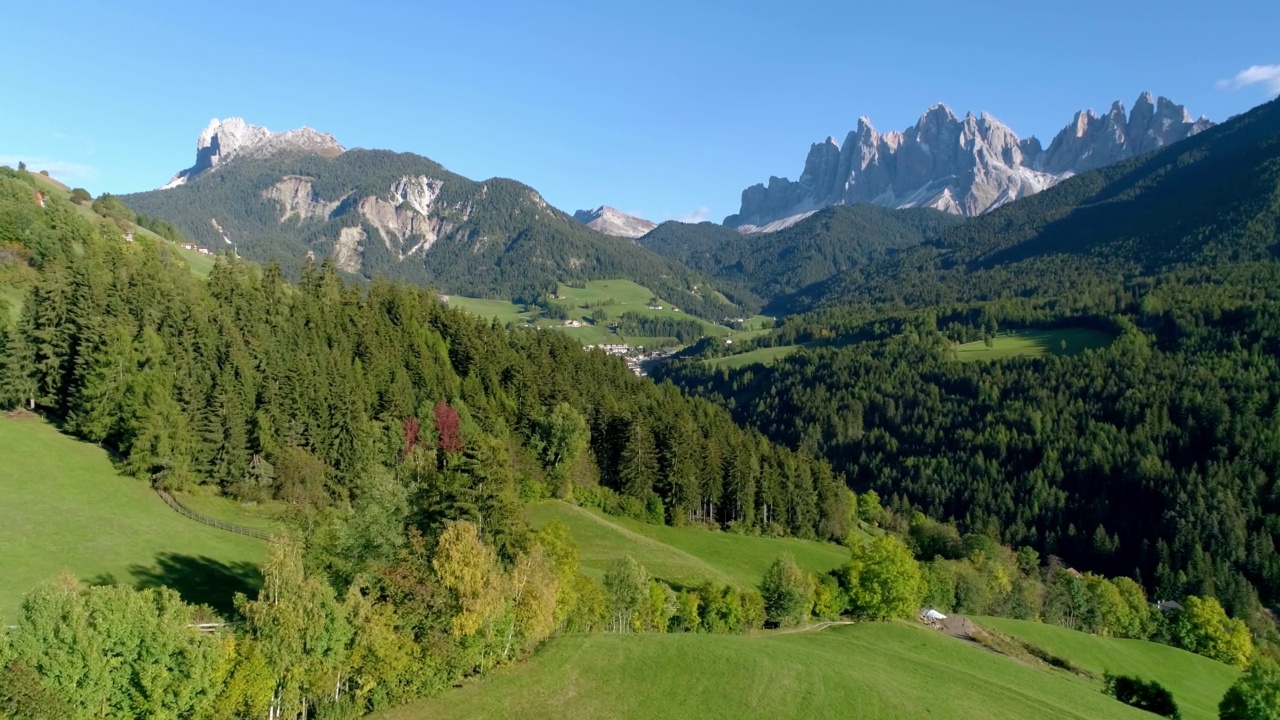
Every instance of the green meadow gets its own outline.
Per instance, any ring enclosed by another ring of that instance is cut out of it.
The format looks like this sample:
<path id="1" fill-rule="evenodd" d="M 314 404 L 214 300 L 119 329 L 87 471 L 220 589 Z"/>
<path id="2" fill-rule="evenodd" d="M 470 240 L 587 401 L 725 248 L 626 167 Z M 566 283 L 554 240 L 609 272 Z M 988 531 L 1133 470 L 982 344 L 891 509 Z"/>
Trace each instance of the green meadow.
<path id="1" fill-rule="evenodd" d="M 1057 657 L 1065 659 L 1075 666 L 1097 676 L 1099 689 L 1104 672 L 1131 675 L 1158 682 L 1172 693 L 1185 720 L 1217 720 L 1217 706 L 1223 695 L 1239 676 L 1239 671 L 1224 664 L 1177 648 L 1145 641 L 1099 637 L 1047 624 L 1000 618 L 972 618 L 981 626 L 1040 648 Z"/>
<path id="2" fill-rule="evenodd" d="M 566 327 L 563 321 L 538 317 L 537 311 L 527 312 L 525 307 L 508 301 L 449 295 L 447 303 L 474 315 L 497 318 L 501 323 L 530 323 L 541 328 L 559 331 L 586 345 L 621 343 L 647 347 L 673 342 L 675 338 L 619 336 L 608 328 L 625 313 L 633 312 L 641 315 L 689 320 L 699 323 L 707 336 L 724 336 L 733 332 L 728 328 L 676 310 L 667 302 L 659 299 L 656 304 L 662 309 L 649 309 L 655 294 L 646 287 L 629 280 L 599 280 L 587 282 L 583 288 L 560 285 L 557 298 L 549 302 L 566 308 L 571 319 L 583 323 L 582 327 Z M 603 311 L 605 319 L 597 324 L 590 318 L 597 309 Z M 748 323 L 754 326 L 773 320 L 756 315 Z"/>
<path id="3" fill-rule="evenodd" d="M 460 720 L 464 718 L 647 719 L 847 718 L 865 720 L 930 718 L 934 720 L 1138 720 L 1155 717 L 1106 697 L 1091 682 L 1068 673 L 1031 667 L 918 625 L 896 622 L 839 626 L 813 632 L 742 635 L 574 635 L 554 638 L 527 661 L 489 674 L 432 699 L 374 715 L 381 720 Z"/>
<path id="4" fill-rule="evenodd" d="M 736 369 L 754 364 L 768 365 L 795 352 L 803 346 L 800 345 L 786 345 L 761 348 L 723 357 L 706 359 L 704 363 L 712 368 L 723 369 Z"/>
<path id="5" fill-rule="evenodd" d="M 1115 338 L 1105 333 L 1085 328 L 1056 328 L 1050 329 L 1018 330 L 999 335 L 992 339 L 990 346 L 984 341 L 971 342 L 955 346 L 954 351 L 957 359 L 963 361 L 994 360 L 1015 357 L 1032 357 L 1048 355 L 1074 356 L 1087 350 L 1107 347 Z"/>
<path id="6" fill-rule="evenodd" d="M 265 542 L 206 526 L 182 516 L 169 508 L 144 481 L 118 474 L 103 448 L 62 435 L 52 425 L 33 417 L 17 419 L 0 416 L 0 542 L 4 557 L 4 571 L 0 575 L 0 615 L 13 615 L 27 590 L 66 571 L 90 582 L 115 581 L 138 585 L 165 584 L 179 590 L 190 601 L 209 603 L 226 610 L 235 590 L 252 591 L 258 582 L 257 565 L 265 557 Z"/>
<path id="7" fill-rule="evenodd" d="M 608 515 L 560 501 L 553 500 L 532 504 L 527 511 L 531 525 L 540 528 L 557 519 L 568 527 L 579 548 L 581 565 L 585 573 L 600 579 L 613 562 L 628 555 L 632 556 L 656 577 L 678 586 L 691 586 L 709 580 L 745 587 L 755 587 L 767 568 L 780 555 L 790 553 L 802 567 L 814 573 L 823 573 L 847 561 L 849 551 L 835 544 L 788 538 L 769 538 L 739 535 L 704 528 L 660 526 Z"/>

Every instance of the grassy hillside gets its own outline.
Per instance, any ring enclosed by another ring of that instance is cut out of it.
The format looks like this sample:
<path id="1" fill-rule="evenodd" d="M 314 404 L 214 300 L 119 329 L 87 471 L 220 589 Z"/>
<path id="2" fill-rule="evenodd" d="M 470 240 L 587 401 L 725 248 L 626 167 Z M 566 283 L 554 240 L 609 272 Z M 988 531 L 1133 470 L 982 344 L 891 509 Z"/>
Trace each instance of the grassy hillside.
<path id="1" fill-rule="evenodd" d="M 974 618 L 980 625 L 1038 647 L 1100 677 L 1107 671 L 1155 680 L 1172 692 L 1185 720 L 1213 720 L 1217 718 L 1217 705 L 1223 695 L 1239 675 L 1238 671 L 1226 665 L 1180 649 L 1144 641 L 1098 637 L 1056 626 L 1033 622 L 998 618 Z"/>
<path id="2" fill-rule="evenodd" d="M 41 420 L 0 418 L 0 542 L 5 559 L 0 581 L 0 614 L 11 615 L 26 592 L 39 582 L 66 570 L 85 580 L 114 580 L 127 583 L 159 583 L 174 586 L 189 599 L 226 607 L 234 591 L 251 588 L 257 581 L 256 565 L 265 557 L 265 542 L 201 525 L 172 511 L 144 482 L 117 474 L 104 449 L 73 440 Z"/>
<path id="3" fill-rule="evenodd" d="M 770 564 L 782 553 L 791 553 L 802 567 L 812 572 L 825 572 L 845 562 L 849 555 L 844 548 L 833 544 L 793 539 L 752 537 L 702 529 L 651 525 L 624 518 L 614 517 L 559 501 L 548 501 L 529 506 L 529 521 L 537 528 L 557 519 L 568 526 L 579 547 L 581 564 L 585 573 L 600 577 L 614 561 L 630 554 L 658 578 L 677 585 L 693 585 L 709 579 L 742 587 L 754 587 Z"/>
<path id="4" fill-rule="evenodd" d="M 732 332 L 729 328 L 675 309 L 672 303 L 659 299 L 656 305 L 662 309 L 650 309 L 651 301 L 658 293 L 632 280 L 591 280 L 581 288 L 560 285 L 557 293 L 561 299 L 550 301 L 567 309 L 570 318 L 584 323 L 583 327 L 565 327 L 563 320 L 539 319 L 537 309 L 530 313 L 522 306 L 508 301 L 449 295 L 448 303 L 478 316 L 495 317 L 502 323 L 531 323 L 538 327 L 560 331 L 586 345 L 620 343 L 648 347 L 652 345 L 675 342 L 675 338 L 660 338 L 616 334 L 608 327 L 626 313 L 635 313 L 644 316 L 692 321 L 700 325 L 707 336 L 724 336 Z M 603 310 L 606 319 L 598 324 L 591 322 L 591 315 L 597 309 Z M 772 320 L 755 315 L 750 321 L 755 325 Z"/>
<path id="5" fill-rule="evenodd" d="M 23 289 L 7 283 L 0 283 L 0 305 L 6 309 L 6 314 L 0 316 L 0 327 L 9 327 L 16 324 L 21 315 L 25 294 Z"/>
<path id="6" fill-rule="evenodd" d="M 186 263 L 194 275 L 201 278 L 206 278 L 214 267 L 215 257 L 185 249 L 145 228 L 134 225 L 134 230 L 139 236 L 170 244 Z M 36 173 L 30 175 L 46 194 L 58 196 L 69 201 L 70 191 L 66 185 L 52 178 Z M 74 203 L 74 206 L 81 215 L 96 222 L 102 218 L 87 204 Z M 223 249 L 210 244 L 210 249 L 219 250 Z"/>
<path id="7" fill-rule="evenodd" d="M 456 295 L 448 295 L 448 304 L 459 308 L 465 312 L 482 317 L 496 318 L 503 324 L 514 322 L 520 323 L 529 321 L 532 316 L 521 306 L 509 301 L 467 297 Z"/>
<path id="8" fill-rule="evenodd" d="M 1113 337 L 1101 332 L 1084 328 L 1058 328 L 1054 329 L 1021 330 L 1007 333 L 993 338 L 989 348 L 983 340 L 955 346 L 956 358 L 964 361 L 983 360 L 992 360 L 1013 357 L 1034 357 L 1046 355 L 1074 356 L 1086 350 L 1105 347 L 1113 341 Z"/>
<path id="9" fill-rule="evenodd" d="M 721 369 L 735 369 L 754 364 L 762 364 L 767 365 L 794 352 L 799 349 L 801 345 L 785 345 L 760 348 L 742 353 L 716 358 L 711 358 L 704 361 L 709 367 Z"/>
<path id="10" fill-rule="evenodd" d="M 1018 720 L 1038 718 L 1096 720 L 1155 717 L 1107 698 L 1089 682 L 1066 673 L 1036 669 L 921 627 L 898 623 L 867 623 L 817 632 L 744 636 L 708 635 L 611 635 L 567 636 L 554 639 L 531 660 L 430 700 L 374 716 L 382 720 L 489 718 L 667 718 L 855 718 L 869 720 L 908 718 Z"/>

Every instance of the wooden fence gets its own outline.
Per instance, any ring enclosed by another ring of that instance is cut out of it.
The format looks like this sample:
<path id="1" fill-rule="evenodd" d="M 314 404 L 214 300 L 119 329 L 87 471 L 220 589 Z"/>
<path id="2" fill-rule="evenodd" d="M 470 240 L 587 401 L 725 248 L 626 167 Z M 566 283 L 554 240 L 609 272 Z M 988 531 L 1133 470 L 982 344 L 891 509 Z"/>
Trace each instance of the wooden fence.
<path id="1" fill-rule="evenodd" d="M 156 491 L 168 506 L 180 514 L 198 522 L 227 531 L 268 541 L 271 537 L 271 533 L 261 530 L 220 520 L 195 511 L 184 505 L 162 488 L 157 486 Z"/>

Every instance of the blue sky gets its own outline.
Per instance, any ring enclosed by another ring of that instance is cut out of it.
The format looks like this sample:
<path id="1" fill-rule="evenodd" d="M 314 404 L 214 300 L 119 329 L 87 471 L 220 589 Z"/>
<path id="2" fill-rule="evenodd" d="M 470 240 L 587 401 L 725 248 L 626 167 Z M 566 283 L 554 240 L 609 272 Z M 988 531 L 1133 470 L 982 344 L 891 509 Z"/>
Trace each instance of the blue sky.
<path id="1" fill-rule="evenodd" d="M 805 0 L 755 2 L 568 2 L 270 3 L 81 2 L 58 0 L 56 13 L 46 2 L 9 3 L 0 51 L 0 165 L 19 159 L 96 193 L 156 188 L 193 160 L 196 137 L 212 117 L 238 116 L 278 131 L 304 125 L 333 133 L 344 145 L 418 152 L 472 178 L 511 177 L 528 183 L 565 211 L 608 204 L 655 219 L 707 217 L 717 221 L 737 210 L 741 189 L 774 175 L 797 177 L 810 143 L 845 134 L 865 114 L 880 131 L 906 128 L 933 102 L 947 102 L 957 113 L 989 111 L 1022 135 L 1050 137 L 1080 108 L 1106 109 L 1117 98 L 1129 106 L 1142 90 L 1165 95 L 1219 121 L 1280 93 L 1280 3 L 1259 1 L 1124 3 L 1078 0 L 1073 3 L 909 0 L 875 4 Z"/>

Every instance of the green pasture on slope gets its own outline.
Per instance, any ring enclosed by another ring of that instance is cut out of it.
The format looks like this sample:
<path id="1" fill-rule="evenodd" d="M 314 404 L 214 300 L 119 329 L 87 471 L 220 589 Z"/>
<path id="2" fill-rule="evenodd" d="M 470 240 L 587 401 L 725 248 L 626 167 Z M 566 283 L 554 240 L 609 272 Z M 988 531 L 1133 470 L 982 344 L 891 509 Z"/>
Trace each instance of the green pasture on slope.
<path id="1" fill-rule="evenodd" d="M 707 336 L 724 336 L 732 332 L 729 328 L 673 309 L 668 301 L 658 300 L 661 309 L 650 309 L 650 302 L 656 295 L 649 289 L 631 280 L 590 280 L 583 289 L 561 285 L 557 293 L 561 298 L 549 301 L 568 310 L 569 318 L 583 323 L 583 327 L 565 327 L 565 321 L 537 317 L 537 312 L 525 312 L 524 307 L 508 301 L 449 295 L 447 303 L 471 314 L 484 317 L 496 317 L 502 324 L 531 322 L 539 328 L 557 330 L 585 345 L 608 344 L 625 344 L 648 347 L 662 344 L 660 340 L 675 340 L 663 338 L 617 335 L 608 328 L 625 313 L 631 312 L 646 316 L 690 320 L 699 324 Z M 605 320 L 598 323 L 591 322 L 591 316 L 598 309 L 604 312 Z M 755 325 L 772 319 L 755 316 L 749 321 Z"/>
<path id="2" fill-rule="evenodd" d="M 530 315 L 524 311 L 523 307 L 508 301 L 466 297 L 449 294 L 447 304 L 458 308 L 467 313 L 486 318 L 496 318 L 504 325 L 511 322 L 521 323 L 529 320 Z"/>
<path id="3" fill-rule="evenodd" d="M 202 279 L 207 278 L 215 265 L 216 257 L 184 249 L 172 242 L 145 228 L 135 226 L 136 234 L 170 245 L 187 264 L 193 275 Z M 70 202 L 70 189 L 63 183 L 35 172 L 31 175 L 46 193 L 58 196 Z M 88 204 L 72 203 L 79 214 L 95 222 L 102 219 Z M 225 248 L 208 248 L 217 253 Z"/>
<path id="4" fill-rule="evenodd" d="M 1179 649 L 1157 643 L 1128 639 L 1103 638 L 1056 626 L 1021 620 L 982 617 L 972 619 L 981 626 L 1043 649 L 1053 655 L 1067 660 L 1077 667 L 1095 674 L 1100 679 L 1105 672 L 1137 676 L 1158 682 L 1171 692 L 1181 711 L 1184 720 L 1217 720 L 1217 706 L 1223 695 L 1239 676 L 1239 671 L 1225 664 Z"/>
<path id="5" fill-rule="evenodd" d="M 736 369 L 754 364 L 768 365 L 795 352 L 803 346 L 799 345 L 785 345 L 761 348 L 742 353 L 704 360 L 705 365 L 718 369 Z"/>
<path id="6" fill-rule="evenodd" d="M 694 321 L 703 327 L 704 334 L 711 336 L 728 335 L 732 331 L 724 326 L 675 310 L 670 302 L 658 297 L 657 305 L 662 309 L 650 309 L 650 304 L 657 294 L 646 287 L 629 280 L 599 280 L 587 282 L 585 288 L 575 288 L 562 284 L 558 292 L 562 299 L 554 302 L 571 308 L 571 314 L 575 319 L 589 318 L 596 308 L 590 306 L 605 303 L 600 306 L 609 321 L 614 321 L 629 311 L 644 316 Z"/>
<path id="7" fill-rule="evenodd" d="M 955 357 L 963 361 L 992 360 L 1016 357 L 1055 355 L 1074 356 L 1087 350 L 1105 347 L 1115 340 L 1113 336 L 1095 330 L 1083 328 L 1056 328 L 1012 331 L 993 338 L 989 348 L 984 340 L 954 346 Z"/>
<path id="8" fill-rule="evenodd" d="M 13 617 L 24 594 L 38 583 L 66 571 L 90 582 L 116 581 L 132 585 L 164 584 L 176 588 L 190 601 L 209 603 L 226 610 L 235 591 L 252 591 L 259 581 L 257 566 L 265 556 L 266 542 L 199 524 L 171 510 L 144 481 L 118 474 L 104 449 L 60 434 L 52 425 L 38 419 L 13 419 L 0 416 L 0 541 L 4 562 L 0 578 L 0 615 Z"/>
<path id="9" fill-rule="evenodd" d="M 438 697 L 375 715 L 380 720 L 514 719 L 518 718 L 714 720 L 843 718 L 873 720 L 929 718 L 933 720 L 1150 720 L 1153 716 L 1106 697 L 1090 682 L 1064 672 L 1031 667 L 919 625 L 874 622 L 810 632 L 745 635 L 671 634 L 561 636 L 553 639 L 528 660 L 488 674 L 457 689 L 445 689 Z"/>
<path id="10" fill-rule="evenodd" d="M 242 504 L 233 498 L 213 493 L 211 488 L 202 488 L 197 492 L 175 496 L 183 505 L 196 512 L 216 519 L 271 533 L 281 530 L 284 524 L 283 519 L 287 506 L 275 501 L 259 504 Z"/>
<path id="11" fill-rule="evenodd" d="M 531 504 L 527 516 L 534 527 L 540 528 L 557 519 L 568 527 L 579 548 L 580 563 L 585 573 L 600 578 L 615 561 L 630 555 L 658 578 L 678 586 L 693 586 L 709 580 L 745 588 L 757 586 L 766 569 L 782 554 L 790 553 L 800 566 L 811 572 L 822 573 L 841 565 L 848 559 L 848 550 L 835 544 L 789 538 L 769 538 L 740 535 L 702 528 L 660 526 L 608 515 L 555 500 Z"/>

